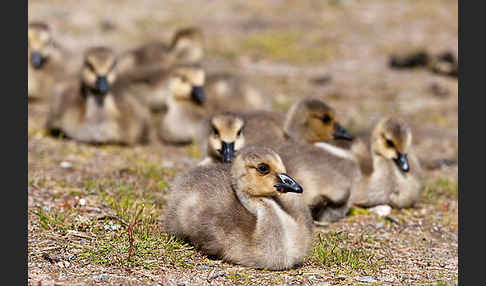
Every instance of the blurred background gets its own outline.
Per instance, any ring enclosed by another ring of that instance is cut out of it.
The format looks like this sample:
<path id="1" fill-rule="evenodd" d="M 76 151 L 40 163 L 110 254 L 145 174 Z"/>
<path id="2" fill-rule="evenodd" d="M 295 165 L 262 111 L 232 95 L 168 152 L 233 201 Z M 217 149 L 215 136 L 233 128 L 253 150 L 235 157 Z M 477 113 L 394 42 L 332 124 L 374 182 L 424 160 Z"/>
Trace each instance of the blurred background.
<path id="1" fill-rule="evenodd" d="M 394 70 L 389 65 L 391 56 L 412 53 L 420 49 L 432 55 L 449 52 L 457 58 L 458 40 L 458 2 L 450 0 L 412 1 L 358 0 L 297 1 L 289 0 L 255 1 L 163 1 L 147 0 L 137 1 L 107 0 L 103 1 L 87 0 L 83 1 L 59 0 L 37 1 L 29 0 L 29 21 L 40 20 L 50 24 L 56 39 L 76 56 L 80 56 L 85 48 L 95 45 L 108 45 L 120 53 L 154 40 L 169 42 L 176 29 L 189 26 L 197 26 L 203 30 L 207 55 L 205 62 L 208 71 L 221 70 L 246 75 L 253 85 L 264 90 L 272 96 L 275 109 L 285 111 L 298 98 L 305 95 L 323 96 L 337 111 L 344 125 L 353 132 L 371 129 L 378 118 L 386 114 L 400 114 L 413 124 L 419 154 L 427 153 L 431 160 L 457 158 L 458 94 L 457 78 L 436 74 L 421 68 Z"/>

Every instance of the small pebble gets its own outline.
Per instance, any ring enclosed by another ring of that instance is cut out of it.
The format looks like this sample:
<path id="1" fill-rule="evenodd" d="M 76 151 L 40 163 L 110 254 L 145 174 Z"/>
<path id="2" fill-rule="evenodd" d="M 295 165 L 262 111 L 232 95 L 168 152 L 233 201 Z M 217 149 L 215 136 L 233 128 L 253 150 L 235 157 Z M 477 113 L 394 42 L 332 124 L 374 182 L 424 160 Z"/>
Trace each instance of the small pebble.
<path id="1" fill-rule="evenodd" d="M 108 223 L 104 225 L 104 229 L 106 230 L 110 230 L 115 231 L 120 229 L 122 227 L 118 224 L 114 224 L 112 223 L 114 222 L 110 221 Z"/>
<path id="2" fill-rule="evenodd" d="M 204 270 L 212 268 L 210 266 L 206 265 L 200 265 L 199 268 Z"/>
<path id="3" fill-rule="evenodd" d="M 391 207 L 388 205 L 380 205 L 372 208 L 368 209 L 369 211 L 383 217 L 384 216 L 388 216 L 391 212 Z"/>
<path id="4" fill-rule="evenodd" d="M 70 168 L 72 168 L 72 164 L 71 163 L 67 161 L 64 161 L 60 163 L 60 167 L 65 169 Z"/>
<path id="5" fill-rule="evenodd" d="M 163 167 L 168 168 L 173 168 L 174 166 L 174 162 L 170 161 L 163 161 L 162 164 Z"/>
<path id="6" fill-rule="evenodd" d="M 70 263 L 67 261 L 61 261 L 56 264 L 61 268 L 66 268 L 70 266 Z"/>
<path id="7" fill-rule="evenodd" d="M 208 276 L 207 280 L 210 281 L 216 278 L 224 276 L 226 274 L 222 271 L 216 271 L 216 269 L 213 269 Z"/>
<path id="8" fill-rule="evenodd" d="M 107 281 L 109 280 L 109 276 L 105 274 L 103 274 L 97 277 L 95 277 L 93 278 L 97 281 Z"/>
<path id="9" fill-rule="evenodd" d="M 365 277 L 357 276 L 359 277 L 355 277 L 355 281 L 356 280 L 360 282 L 365 282 L 369 283 L 378 282 L 370 276 L 363 276 Z"/>
<path id="10" fill-rule="evenodd" d="M 86 200 L 82 198 L 82 199 L 79 200 L 79 204 L 82 206 L 86 205 Z"/>

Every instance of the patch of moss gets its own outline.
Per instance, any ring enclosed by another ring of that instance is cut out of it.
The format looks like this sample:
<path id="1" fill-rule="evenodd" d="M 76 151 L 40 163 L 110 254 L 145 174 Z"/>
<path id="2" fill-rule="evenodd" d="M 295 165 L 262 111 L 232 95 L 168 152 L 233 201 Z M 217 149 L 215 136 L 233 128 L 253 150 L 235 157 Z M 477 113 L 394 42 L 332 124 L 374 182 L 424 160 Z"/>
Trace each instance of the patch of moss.
<path id="1" fill-rule="evenodd" d="M 354 208 L 351 208 L 349 212 L 349 216 L 354 216 L 361 215 L 366 216 L 371 214 L 372 213 L 368 210 L 363 208 L 359 208 L 358 207 Z"/>
<path id="2" fill-rule="evenodd" d="M 453 180 L 448 178 L 440 178 L 429 182 L 426 186 L 424 192 L 425 202 L 432 203 L 436 203 L 441 201 L 444 199 L 453 199 L 458 200 L 458 184 L 457 180 Z"/>
<path id="3" fill-rule="evenodd" d="M 320 62 L 324 62 L 331 58 L 335 53 L 334 47 L 329 44 L 331 42 L 324 39 L 317 39 L 311 40 L 309 44 L 304 44 L 305 40 L 309 40 L 304 38 L 305 33 L 297 31 L 269 31 L 265 32 L 252 34 L 242 39 L 239 44 L 244 51 L 255 57 L 268 59 L 278 61 L 283 61 L 296 64 L 300 64 Z"/>

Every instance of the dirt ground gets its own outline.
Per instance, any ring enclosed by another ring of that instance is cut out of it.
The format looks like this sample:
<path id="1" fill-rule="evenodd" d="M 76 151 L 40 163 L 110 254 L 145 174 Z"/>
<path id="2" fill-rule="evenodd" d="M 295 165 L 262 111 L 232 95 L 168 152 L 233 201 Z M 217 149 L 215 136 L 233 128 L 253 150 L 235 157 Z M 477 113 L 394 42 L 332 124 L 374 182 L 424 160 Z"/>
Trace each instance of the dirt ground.
<path id="1" fill-rule="evenodd" d="M 150 40 L 169 40 L 175 29 L 191 25 L 199 26 L 204 32 L 207 55 L 205 66 L 209 72 L 227 70 L 248 78 L 251 84 L 271 95 L 275 110 L 285 111 L 297 99 L 306 95 L 321 96 L 336 109 L 342 125 L 353 133 L 367 132 L 384 115 L 400 115 L 412 124 L 414 148 L 426 168 L 426 185 L 421 202 L 413 209 L 395 210 L 386 218 L 356 207 L 344 220 L 315 230 L 315 245 L 304 266 L 287 271 L 261 271 L 210 259 L 185 244 L 166 235 L 162 227 L 166 194 L 174 175 L 196 164 L 202 155 L 198 146 L 94 146 L 47 136 L 44 127 L 48 105 L 42 101 L 28 104 L 28 285 L 445 285 L 456 285 L 458 277 L 458 78 L 435 74 L 425 69 L 392 70 L 388 65 L 390 55 L 423 48 L 432 54 L 450 50 L 457 58 L 458 42 L 458 1 L 337 0 L 205 1 L 46 0 L 40 1 L 28 0 L 29 20 L 43 20 L 51 25 L 59 42 L 73 54 L 72 61 L 78 63 L 81 50 L 93 45 L 108 45 L 121 52 Z"/>

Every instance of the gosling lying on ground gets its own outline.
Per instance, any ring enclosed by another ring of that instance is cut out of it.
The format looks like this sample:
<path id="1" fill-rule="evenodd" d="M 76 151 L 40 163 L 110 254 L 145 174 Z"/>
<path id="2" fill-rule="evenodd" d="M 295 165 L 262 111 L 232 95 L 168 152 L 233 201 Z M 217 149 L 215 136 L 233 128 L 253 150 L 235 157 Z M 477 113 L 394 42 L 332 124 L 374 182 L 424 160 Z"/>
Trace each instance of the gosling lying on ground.
<path id="1" fill-rule="evenodd" d="M 145 142 L 149 139 L 150 131 L 150 111 L 136 99 L 128 95 L 110 89 L 117 78 L 116 63 L 116 57 L 111 49 L 104 47 L 97 47 L 86 50 L 85 55 L 85 61 L 82 69 L 80 82 L 73 85 L 69 85 L 62 90 L 52 95 L 50 102 L 50 108 L 46 125 L 47 129 L 55 134 L 61 132 L 66 136 L 77 141 L 95 143 L 105 143 L 134 144 L 138 142 Z"/>
<path id="2" fill-rule="evenodd" d="M 240 151 L 233 164 L 221 164 L 197 167 L 177 177 L 171 187 L 171 192 L 168 202 L 167 214 L 165 219 L 167 231 L 177 237 L 185 239 L 206 254 L 219 257 L 226 261 L 259 269 L 279 270 L 292 268 L 303 263 L 305 256 L 310 252 L 312 243 L 312 218 L 300 195 L 303 191 L 299 184 L 286 174 L 286 169 L 277 153 L 268 148 L 251 146 Z"/>
<path id="3" fill-rule="evenodd" d="M 63 62 L 63 52 L 58 45 L 53 39 L 48 25 L 43 22 L 31 22 L 28 27 L 28 99 L 41 99 L 49 97 L 55 84 L 59 81 L 64 70 L 62 62 Z"/>
<path id="4" fill-rule="evenodd" d="M 351 201 L 356 205 L 364 207 L 370 207 L 384 204 L 388 204 L 396 208 L 405 208 L 412 207 L 420 198 L 420 194 L 423 188 L 423 178 L 422 169 L 419 162 L 412 149 L 412 135 L 410 127 L 402 119 L 390 117 L 382 119 L 376 126 L 372 133 L 371 138 L 370 146 L 368 150 L 362 142 L 352 147 L 355 155 L 359 160 L 363 174 L 363 178 L 359 186 L 352 196 Z"/>
<path id="5" fill-rule="evenodd" d="M 204 69 L 196 65 L 183 65 L 174 68 L 168 79 L 168 85 L 169 93 L 167 99 L 167 112 L 162 114 L 158 131 L 159 137 L 164 141 L 169 143 L 182 144 L 190 143 L 198 137 L 203 127 L 203 121 L 210 114 L 210 110 L 207 105 L 207 98 L 203 88 L 205 77 Z"/>
<path id="6" fill-rule="evenodd" d="M 230 112 L 220 113 L 209 118 L 205 124 L 206 128 L 203 136 L 202 147 L 205 151 L 205 159 L 198 164 L 203 165 L 213 164 L 221 162 L 226 163 L 231 163 L 236 154 L 245 144 L 245 139 L 242 131 L 244 130 L 245 124 L 244 120 L 240 117 Z"/>

